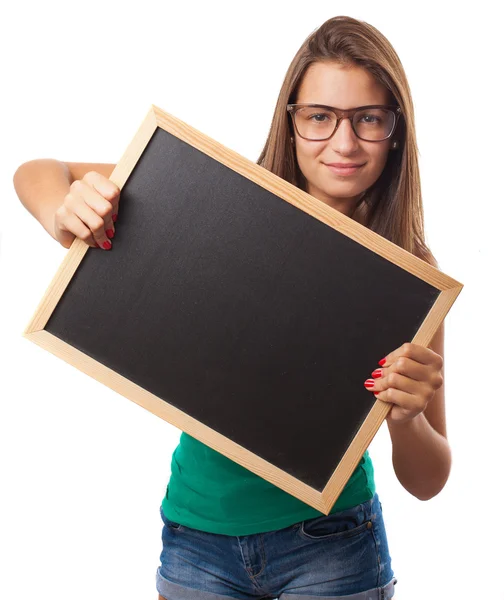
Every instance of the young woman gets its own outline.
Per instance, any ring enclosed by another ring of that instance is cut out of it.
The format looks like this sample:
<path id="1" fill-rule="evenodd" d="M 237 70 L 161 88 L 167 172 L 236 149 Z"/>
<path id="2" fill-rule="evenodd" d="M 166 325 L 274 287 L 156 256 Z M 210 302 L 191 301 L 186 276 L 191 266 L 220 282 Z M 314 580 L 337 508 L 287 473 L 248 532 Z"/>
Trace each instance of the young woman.
<path id="1" fill-rule="evenodd" d="M 182 432 L 180 443 L 173 454 L 171 476 L 161 508 L 163 548 L 156 581 L 160 600 L 215 600 L 229 598 L 274 598 L 296 600 L 344 597 L 355 600 L 392 598 L 396 581 L 391 564 L 381 505 L 374 484 L 372 462 L 367 450 L 330 513 L 326 516 Z M 257 163 L 433 265 L 438 265 L 424 242 L 423 217 L 412 100 L 403 67 L 389 41 L 371 25 L 345 16 L 330 19 L 306 39 L 291 63 L 280 92 L 267 141 Z M 428 349 L 408 342 L 377 359 L 377 368 L 363 384 L 379 398 L 392 406 L 386 421 L 393 445 L 393 469 L 404 488 L 423 501 L 439 493 L 448 478 L 452 458 L 446 436 L 443 379 L 443 327 L 439 328 Z M 94 247 L 110 250 L 119 208 L 119 189 L 108 179 L 115 164 L 65 163 L 50 158 L 26 162 L 15 172 L 14 185 L 21 201 L 55 239 L 68 249 L 76 236 Z"/>

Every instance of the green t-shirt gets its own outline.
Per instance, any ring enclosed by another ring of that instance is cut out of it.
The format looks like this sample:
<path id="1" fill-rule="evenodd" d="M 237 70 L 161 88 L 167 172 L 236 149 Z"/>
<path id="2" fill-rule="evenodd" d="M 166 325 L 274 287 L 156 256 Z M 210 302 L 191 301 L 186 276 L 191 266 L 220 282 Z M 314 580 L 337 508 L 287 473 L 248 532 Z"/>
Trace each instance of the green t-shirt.
<path id="1" fill-rule="evenodd" d="M 186 433 L 182 433 L 179 444 L 173 453 L 170 478 L 162 505 L 163 512 L 168 519 L 192 528 L 212 533 L 240 536 L 282 529 L 298 522 L 323 515 L 322 513 L 207 446 Z M 374 472 L 371 458 L 366 451 L 331 510 L 333 512 L 346 509 L 371 499 L 375 493 Z"/>

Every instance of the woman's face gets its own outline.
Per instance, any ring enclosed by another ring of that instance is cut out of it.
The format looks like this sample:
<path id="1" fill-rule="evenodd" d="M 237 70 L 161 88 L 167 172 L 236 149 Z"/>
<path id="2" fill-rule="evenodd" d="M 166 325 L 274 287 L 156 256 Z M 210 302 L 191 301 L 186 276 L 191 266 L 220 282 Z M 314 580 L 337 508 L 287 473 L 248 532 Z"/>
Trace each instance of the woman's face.
<path id="1" fill-rule="evenodd" d="M 355 135 L 348 118 L 339 121 L 337 130 L 330 139 L 323 141 L 311 141 L 303 139 L 295 131 L 295 145 L 297 159 L 300 169 L 307 181 L 307 192 L 348 216 L 352 215 L 356 204 L 361 195 L 378 179 L 386 163 L 392 139 L 376 142 L 363 141 Z M 393 99 L 388 90 L 374 79 L 366 70 L 360 67 L 343 67 L 335 62 L 318 62 L 311 65 L 305 73 L 296 99 L 296 103 L 318 103 L 342 109 L 348 109 L 366 105 L 381 104 L 391 104 Z M 329 163 L 355 163 L 364 164 L 351 175 L 338 175 L 325 165 Z"/>

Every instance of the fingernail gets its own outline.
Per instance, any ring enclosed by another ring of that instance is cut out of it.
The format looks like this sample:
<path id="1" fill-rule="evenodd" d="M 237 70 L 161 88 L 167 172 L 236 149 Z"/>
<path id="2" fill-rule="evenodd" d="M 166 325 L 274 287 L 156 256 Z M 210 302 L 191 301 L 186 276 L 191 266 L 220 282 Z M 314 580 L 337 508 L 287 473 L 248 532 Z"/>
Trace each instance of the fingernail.
<path id="1" fill-rule="evenodd" d="M 114 236 L 114 230 L 112 229 L 107 229 L 106 232 L 107 237 L 108 237 L 112 239 Z"/>
<path id="2" fill-rule="evenodd" d="M 113 222 L 116 222 L 118 214 L 117 216 L 117 214 L 113 214 L 112 217 Z"/>
<path id="3" fill-rule="evenodd" d="M 382 371 L 381 369 L 377 369 L 372 372 L 372 377 L 376 378 L 380 378 L 382 375 Z"/>
<path id="4" fill-rule="evenodd" d="M 386 362 L 386 358 L 384 358 L 382 359 L 377 363 L 381 366 L 385 366 L 384 365 Z"/>
<path id="5" fill-rule="evenodd" d="M 111 247 L 111 243 L 109 241 L 105 241 L 103 244 L 103 248 L 107 250 L 109 250 Z"/>
<path id="6" fill-rule="evenodd" d="M 374 387 L 374 383 L 375 383 L 373 379 L 367 379 L 364 383 L 364 386 L 365 384 L 366 388 L 370 388 Z"/>

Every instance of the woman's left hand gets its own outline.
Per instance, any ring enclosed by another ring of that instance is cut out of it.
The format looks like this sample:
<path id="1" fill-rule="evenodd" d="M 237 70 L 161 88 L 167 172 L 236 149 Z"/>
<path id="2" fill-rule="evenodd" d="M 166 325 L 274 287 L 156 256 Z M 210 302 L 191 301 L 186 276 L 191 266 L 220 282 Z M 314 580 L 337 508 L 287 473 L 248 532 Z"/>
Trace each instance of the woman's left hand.
<path id="1" fill-rule="evenodd" d="M 387 420 L 391 422 L 403 422 L 408 421 L 424 411 L 436 392 L 443 384 L 443 358 L 431 349 L 412 343 L 406 343 L 378 362 L 382 367 L 372 372 L 373 379 L 366 380 L 365 387 L 374 393 L 377 398 L 383 401 L 392 403 L 394 407 L 388 412 Z"/>

